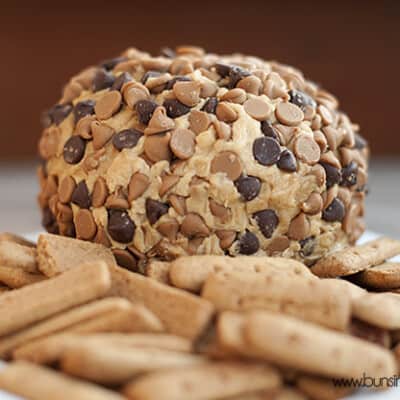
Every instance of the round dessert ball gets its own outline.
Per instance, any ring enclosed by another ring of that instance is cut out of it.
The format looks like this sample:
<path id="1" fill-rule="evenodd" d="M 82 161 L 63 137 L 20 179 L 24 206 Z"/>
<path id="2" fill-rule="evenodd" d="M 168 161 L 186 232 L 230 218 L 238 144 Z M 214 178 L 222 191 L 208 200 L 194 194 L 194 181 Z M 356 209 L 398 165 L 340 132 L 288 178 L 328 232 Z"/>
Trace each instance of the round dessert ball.
<path id="1" fill-rule="evenodd" d="M 112 248 L 119 263 L 133 270 L 150 258 L 168 259 L 195 254 L 281 256 L 299 259 L 310 265 L 328 252 L 353 244 L 364 230 L 364 201 L 367 179 L 368 144 L 358 133 L 359 128 L 341 111 L 335 97 L 303 76 L 296 68 L 248 56 L 207 54 L 202 48 L 184 46 L 175 50 L 165 49 L 157 57 L 130 47 L 121 56 L 83 70 L 68 82 L 58 103 L 43 115 L 44 130 L 38 147 L 43 163 L 39 170 L 41 189 L 39 198 L 45 228 L 50 232 L 96 242 Z"/>

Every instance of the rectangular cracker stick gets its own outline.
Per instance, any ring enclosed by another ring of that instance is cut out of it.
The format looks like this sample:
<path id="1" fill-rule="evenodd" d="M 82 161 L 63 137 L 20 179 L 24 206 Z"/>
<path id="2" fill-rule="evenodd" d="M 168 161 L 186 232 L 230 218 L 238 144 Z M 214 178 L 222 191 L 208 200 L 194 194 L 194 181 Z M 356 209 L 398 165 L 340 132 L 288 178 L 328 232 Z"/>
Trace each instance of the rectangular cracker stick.
<path id="1" fill-rule="evenodd" d="M 74 399 L 97 400 L 123 400 L 123 397 L 117 393 L 86 382 L 76 380 L 51 370 L 22 361 L 18 361 L 6 367 L 0 375 L 0 388 L 9 392 L 31 400 L 70 400 Z"/>
<path id="2" fill-rule="evenodd" d="M 167 286 L 154 280 L 115 266 L 110 267 L 112 279 L 111 295 L 122 296 L 135 303 L 139 303 L 143 304 L 153 312 L 165 325 L 167 332 L 191 339 L 197 338 L 206 328 L 214 314 L 214 308 L 211 303 L 205 300 L 181 290 Z"/>
<path id="3" fill-rule="evenodd" d="M 12 267 L 8 267 L 0 265 L 0 282 L 3 283 L 9 287 L 15 289 L 21 288 L 43 280 L 46 278 L 43 274 L 35 274 L 27 272 L 23 269 Z"/>
<path id="4" fill-rule="evenodd" d="M 19 268 L 27 272 L 34 273 L 38 272 L 36 257 L 37 259 L 37 253 L 36 248 L 22 245 L 18 243 L 11 241 L 5 241 L 0 241 L 0 266 L 15 268 Z"/>
<path id="5" fill-rule="evenodd" d="M 361 272 L 354 277 L 354 281 L 363 286 L 377 291 L 381 290 L 385 291 L 387 290 L 396 289 L 400 288 L 400 263 L 387 262 L 370 268 L 369 268 Z"/>
<path id="6" fill-rule="evenodd" d="M 359 246 L 351 247 L 344 250 L 333 253 L 323 258 L 314 265 L 311 269 L 313 273 L 320 277 L 327 278 L 331 278 L 350 275 L 364 270 L 373 266 L 381 264 L 386 260 L 400 254 L 400 241 L 384 237 Z"/>
<path id="7" fill-rule="evenodd" d="M 205 362 L 205 358 L 197 355 L 185 353 L 163 350 L 155 348 L 132 348 L 122 347 L 103 343 L 100 349 L 97 342 L 92 342 L 88 338 L 79 346 L 70 348 L 63 353 L 60 362 L 61 369 L 67 374 L 104 385 L 120 385 L 126 383 L 139 374 L 146 373 L 162 369 L 179 368 L 185 368 Z"/>
<path id="8" fill-rule="evenodd" d="M 169 277 L 170 263 L 156 260 L 152 260 L 147 264 L 146 269 L 146 276 L 147 276 L 160 282 L 168 285 L 170 284 Z"/>
<path id="9" fill-rule="evenodd" d="M 313 400 L 334 400 L 341 399 L 355 391 L 354 388 L 335 386 L 332 380 L 324 378 L 313 377 L 309 376 L 300 376 L 296 381 L 296 386 L 306 395 Z"/>
<path id="10" fill-rule="evenodd" d="M 57 277 L 50 280 L 45 280 L 32 285 L 3 294 L 0 298 L 0 336 L 9 334 L 25 327 L 31 324 L 42 320 L 60 312 L 103 296 L 110 289 L 111 283 L 110 274 L 107 265 L 103 262 L 97 262 L 89 264 L 84 264 Z"/>
<path id="11" fill-rule="evenodd" d="M 29 240 L 28 240 L 21 236 L 12 233 L 6 232 L 2 232 L 4 233 L 0 233 L 0 242 L 5 241 L 13 242 L 24 246 L 32 247 L 36 247 L 36 244 Z"/>
<path id="12" fill-rule="evenodd" d="M 128 384 L 125 388 L 123 392 L 129 399 L 140 400 L 159 400 L 162 392 L 162 400 L 187 400 L 220 399 L 232 396 L 237 396 L 248 393 L 257 391 L 278 389 L 281 383 L 280 377 L 276 370 L 268 366 L 250 363 L 220 362 L 215 362 L 202 365 L 189 367 L 184 369 L 173 369 L 166 371 L 161 371 L 152 373 Z"/>
<path id="13" fill-rule="evenodd" d="M 37 247 L 38 257 L 38 266 L 40 271 L 48 277 L 52 277 L 86 262 L 104 261 L 109 266 L 115 264 L 115 259 L 110 249 L 98 244 L 86 241 L 49 234 L 42 234 L 39 238 Z"/>
<path id="14" fill-rule="evenodd" d="M 300 371 L 327 377 L 357 378 L 362 377 L 364 373 L 368 376 L 375 377 L 389 377 L 397 374 L 397 365 L 391 352 L 378 346 L 342 333 L 337 332 L 286 316 L 262 311 L 258 311 L 250 314 L 245 320 L 243 329 L 245 345 L 241 352 L 246 353 L 248 347 L 251 355 L 263 360 L 285 367 L 293 368 Z"/>
<path id="15" fill-rule="evenodd" d="M 208 255 L 197 255 L 199 256 L 181 257 L 171 263 L 170 272 L 170 279 L 172 284 L 177 287 L 197 293 L 201 291 L 202 286 L 210 274 L 216 272 L 245 271 L 259 273 L 272 271 L 277 272 L 281 272 L 288 276 L 313 276 L 308 267 L 297 261 L 283 258 L 246 256 L 232 257 Z"/>
<path id="16" fill-rule="evenodd" d="M 264 309 L 284 313 L 290 315 L 334 329 L 341 330 L 346 329 L 350 321 L 351 309 L 351 302 L 350 297 L 345 289 L 325 284 L 323 280 L 308 277 L 284 276 L 273 271 L 264 272 L 259 274 L 244 272 L 233 271 L 221 273 L 213 273 L 207 278 L 202 291 L 202 297 L 212 302 L 218 311 L 243 311 L 255 309 Z"/>

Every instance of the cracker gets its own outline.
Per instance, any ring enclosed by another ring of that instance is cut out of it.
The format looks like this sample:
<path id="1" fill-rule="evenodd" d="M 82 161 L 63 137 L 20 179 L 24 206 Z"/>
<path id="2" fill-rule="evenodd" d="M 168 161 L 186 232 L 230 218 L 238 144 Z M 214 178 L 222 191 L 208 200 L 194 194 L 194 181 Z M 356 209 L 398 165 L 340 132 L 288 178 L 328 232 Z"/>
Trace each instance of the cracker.
<path id="1" fill-rule="evenodd" d="M 218 311 L 230 310 L 235 311 L 243 311 L 255 309 L 264 309 L 272 311 L 281 312 L 334 329 L 343 330 L 349 325 L 351 310 L 351 301 L 347 290 L 333 285 L 326 285 L 323 280 L 319 280 L 312 277 L 284 276 L 273 271 L 265 272 L 257 274 L 245 272 L 232 271 L 221 273 L 213 273 L 207 278 L 202 291 L 202 297 L 212 302 Z"/>
<path id="2" fill-rule="evenodd" d="M 5 241 L 0 241 L 0 266 L 15 268 L 19 268 L 27 272 L 34 273 L 38 272 L 36 257 L 37 259 L 37 253 L 36 248 L 31 247 L 27 246 L 11 241 L 3 240 Z"/>
<path id="3" fill-rule="evenodd" d="M 0 283 L 0 294 L 7 292 L 11 290 L 8 286 L 2 285 Z"/>
<path id="4" fill-rule="evenodd" d="M 181 257 L 171 263 L 170 272 L 170 280 L 173 285 L 180 288 L 197 293 L 200 292 L 203 285 L 209 275 L 215 272 L 244 271 L 259 273 L 272 271 L 277 273 L 281 272 L 287 276 L 313 276 L 309 269 L 301 263 L 294 260 L 282 258 L 242 256 L 236 257 L 231 257 L 210 255 Z"/>
<path id="5" fill-rule="evenodd" d="M 104 261 L 109 266 L 115 264 L 115 259 L 110 249 L 98 244 L 86 241 L 49 234 L 44 234 L 39 237 L 37 249 L 38 255 L 38 263 L 40 271 L 48 277 L 52 277 L 86 262 Z"/>
<path id="6" fill-rule="evenodd" d="M 43 274 L 35 274 L 27 272 L 25 270 L 13 267 L 0 266 L 0 282 L 6 285 L 11 288 L 16 289 L 36 283 L 41 281 L 46 278 Z"/>
<path id="7" fill-rule="evenodd" d="M 173 369 L 162 371 L 152 373 L 128 384 L 125 388 L 123 392 L 129 399 L 142 400 L 159 400 L 162 392 L 162 400 L 196 400 L 224 398 L 231 396 L 236 396 L 257 391 L 277 389 L 281 383 L 280 377 L 276 370 L 268 366 L 249 363 L 221 362 L 217 362 L 196 366 L 188 367 L 184 369 Z"/>
<path id="8" fill-rule="evenodd" d="M 13 242 L 24 246 L 32 247 L 36 247 L 36 244 L 29 240 L 28 240 L 21 236 L 12 233 L 6 232 L 2 232 L 4 233 L 0 233 L 0 242 L 5 241 Z"/>
<path id="9" fill-rule="evenodd" d="M 293 388 L 282 388 L 278 393 L 273 396 L 270 396 L 271 400 L 310 400 L 303 394 L 299 391 Z M 265 400 L 269 399 L 269 397 L 264 397 L 263 400 Z"/>
<path id="10" fill-rule="evenodd" d="M 76 380 L 46 368 L 22 361 L 18 361 L 6 367 L 0 375 L 0 388 L 9 392 L 31 400 L 70 400 L 74 399 L 97 400 L 121 400 L 124 398 L 117 393 L 88 383 Z"/>
<path id="11" fill-rule="evenodd" d="M 297 379 L 296 384 L 299 389 L 312 400 L 335 400 L 340 399 L 354 392 L 354 388 L 335 386 L 332 380 L 324 378 L 315 377 L 307 376 L 302 376 Z"/>
<path id="12" fill-rule="evenodd" d="M 391 336 L 389 331 L 359 320 L 354 318 L 351 323 L 349 329 L 349 333 L 354 336 L 358 337 L 366 341 L 374 343 L 387 348 L 391 348 Z"/>
<path id="13" fill-rule="evenodd" d="M 369 268 L 361 272 L 354 277 L 355 282 L 370 289 L 377 290 L 383 290 L 383 291 L 400 288 L 400 263 L 386 262 L 386 263 Z"/>
<path id="14" fill-rule="evenodd" d="M 205 300 L 181 290 L 167 286 L 152 279 L 131 272 L 116 266 L 110 268 L 112 279 L 112 288 L 109 294 L 124 297 L 131 301 L 143 304 L 153 312 L 165 325 L 167 332 L 191 339 L 197 338 L 205 329 L 210 322 L 214 312 L 214 308 L 211 303 Z"/>
<path id="15" fill-rule="evenodd" d="M 341 251 L 335 252 L 319 260 L 311 269 L 313 273 L 320 277 L 329 278 L 351 275 L 376 265 L 382 264 L 386 260 L 400 254 L 400 241 L 384 237 L 359 246 L 351 247 Z"/>
<path id="16" fill-rule="evenodd" d="M 145 271 L 147 276 L 160 282 L 169 285 L 170 283 L 169 277 L 170 263 L 157 260 L 151 260 L 147 265 Z"/>
<path id="17" fill-rule="evenodd" d="M 6 335 L 28 326 L 29 325 L 47 318 L 55 314 L 103 296 L 110 289 L 111 281 L 107 265 L 103 262 L 95 262 L 88 264 L 84 264 L 53 279 L 47 280 L 6 293 L 0 296 L 0 335 Z"/>

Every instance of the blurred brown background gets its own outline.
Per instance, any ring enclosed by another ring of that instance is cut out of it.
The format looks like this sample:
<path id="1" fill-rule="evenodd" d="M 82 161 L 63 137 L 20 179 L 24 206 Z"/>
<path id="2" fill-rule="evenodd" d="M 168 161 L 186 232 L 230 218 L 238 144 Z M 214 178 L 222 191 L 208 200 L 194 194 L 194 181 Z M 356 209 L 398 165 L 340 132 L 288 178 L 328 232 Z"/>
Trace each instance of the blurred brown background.
<path id="1" fill-rule="evenodd" d="M 0 109 L 1 134 L 0 159 L 27 158 L 35 155 L 37 138 L 40 132 L 39 117 L 41 111 L 57 101 L 61 87 L 71 75 L 87 65 L 115 55 L 129 46 L 135 46 L 156 54 L 163 45 L 196 44 L 215 52 L 243 52 L 296 65 L 315 81 L 321 83 L 340 98 L 342 108 L 362 127 L 362 131 L 372 144 L 374 154 L 400 154 L 400 132 L 398 128 L 400 83 L 400 1 L 246 1 L 222 0 L 190 2 L 168 1 L 68 0 L 63 2 L 49 1 L 16 1 L 8 3 L 2 0 L 0 15 L 0 80 L 1 84 Z"/>

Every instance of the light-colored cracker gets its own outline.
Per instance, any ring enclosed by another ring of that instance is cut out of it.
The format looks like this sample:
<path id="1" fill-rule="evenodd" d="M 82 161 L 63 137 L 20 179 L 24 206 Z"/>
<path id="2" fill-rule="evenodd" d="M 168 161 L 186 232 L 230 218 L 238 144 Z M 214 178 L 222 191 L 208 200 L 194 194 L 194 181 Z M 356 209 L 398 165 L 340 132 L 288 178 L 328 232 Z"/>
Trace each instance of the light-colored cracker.
<path id="1" fill-rule="evenodd" d="M 169 277 L 170 263 L 157 260 L 150 260 L 146 267 L 146 276 L 147 276 L 160 282 L 166 284 L 170 284 Z"/>
<path id="2" fill-rule="evenodd" d="M 300 376 L 296 381 L 296 385 L 309 399 L 314 400 L 334 400 L 341 399 L 348 395 L 352 393 L 356 389 L 349 387 L 341 387 L 338 385 L 335 386 L 332 380 L 330 379 L 307 376 Z"/>
<path id="3" fill-rule="evenodd" d="M 208 276 L 212 273 L 218 272 L 245 271 L 257 273 L 268 272 L 284 273 L 287 276 L 313 276 L 309 269 L 304 265 L 297 261 L 283 258 L 243 256 L 236 257 L 232 257 L 209 255 L 198 255 L 178 258 L 171 263 L 170 272 L 170 279 L 172 284 L 176 287 L 198 293 L 201 289 Z"/>
<path id="4" fill-rule="evenodd" d="M 189 400 L 220 399 L 232 396 L 236 396 L 257 391 L 277 389 L 281 383 L 280 377 L 276 370 L 265 365 L 260 365 L 247 363 L 223 362 L 218 363 L 217 362 L 181 369 L 173 369 L 166 371 L 155 372 L 141 378 L 127 385 L 123 392 L 129 399 L 140 400 L 159 400 L 162 392 L 162 400 Z"/>
<path id="5" fill-rule="evenodd" d="M 38 255 L 38 265 L 41 272 L 48 277 L 52 277 L 86 262 L 104 261 L 109 266 L 115 264 L 115 259 L 110 249 L 98 244 L 86 241 L 49 234 L 42 234 L 39 238 L 37 247 Z"/>
<path id="6" fill-rule="evenodd" d="M 6 232 L 2 232 L 4 233 L 0 233 L 0 242 L 5 241 L 13 242 L 24 246 L 32 247 L 36 247 L 36 244 L 29 240 L 28 240 L 21 236 L 12 233 Z"/>
<path id="7" fill-rule="evenodd" d="M 59 276 L 51 280 L 47 280 L 6 293 L 0 296 L 0 336 L 9 334 L 26 327 L 34 323 L 45 319 L 55 314 L 103 296 L 110 289 L 111 283 L 110 274 L 107 266 L 103 261 L 96 262 L 82 265 Z"/>
<path id="8" fill-rule="evenodd" d="M 167 286 L 152 279 L 131 272 L 116 266 L 110 267 L 113 284 L 110 294 L 124 297 L 131 301 L 143 304 L 153 312 L 165 325 L 167 332 L 191 339 L 197 338 L 206 328 L 214 314 L 214 308 L 211 303 L 205 300 L 181 290 Z"/>
<path id="9" fill-rule="evenodd" d="M 262 400 L 270 400 L 268 399 L 275 400 L 310 400 L 303 394 L 299 391 L 293 388 L 282 388 L 278 393 L 273 396 L 269 397 L 264 397 L 264 399 Z"/>
<path id="10" fill-rule="evenodd" d="M 129 348 L 103 343 L 101 348 L 96 341 L 91 343 L 89 338 L 79 346 L 71 348 L 64 352 L 61 358 L 60 363 L 61 369 L 66 373 L 70 375 L 101 384 L 110 385 L 120 385 L 126 383 L 139 374 L 146 373 L 162 369 L 179 368 L 185 368 L 205 362 L 205 358 L 197 355 L 170 351 L 153 348 Z"/>
<path id="11" fill-rule="evenodd" d="M 396 289 L 400 288 L 400 263 L 389 262 L 373 267 L 361 272 L 355 277 L 357 283 L 361 285 L 369 288 L 375 290 L 387 290 Z"/>
<path id="12" fill-rule="evenodd" d="M 0 294 L 2 294 L 11 290 L 11 288 L 8 288 L 10 287 L 4 285 L 0 285 Z"/>
<path id="13" fill-rule="evenodd" d="M 11 241 L 4 240 L 0 242 L 0 266 L 15 268 L 21 269 L 27 272 L 34 273 L 38 272 L 36 257 L 37 259 L 37 253 L 36 248 L 31 247 L 22 245 L 18 243 Z"/>
<path id="14" fill-rule="evenodd" d="M 19 268 L 2 266 L 0 264 L 0 282 L 6 285 L 11 288 L 16 289 L 36 283 L 41 281 L 45 279 L 45 276 L 41 274 L 35 274 L 27 272 L 24 270 Z"/>
<path id="15" fill-rule="evenodd" d="M 311 269 L 313 273 L 320 277 L 327 278 L 331 278 L 350 275 L 367 269 L 373 266 L 381 264 L 385 261 L 399 254 L 400 254 L 400 241 L 389 238 L 383 237 L 360 246 L 352 247 L 346 249 L 326 256 L 316 263 Z"/>
<path id="16" fill-rule="evenodd" d="M 342 330 L 346 329 L 350 321 L 351 309 L 351 300 L 347 290 L 333 285 L 326 285 L 323 280 L 316 279 L 312 277 L 284 276 L 273 271 L 256 274 L 247 272 L 233 271 L 214 273 L 207 278 L 202 291 L 202 296 L 213 303 L 218 311 L 243 311 L 255 309 L 264 309 L 284 313 L 334 329 Z"/>
<path id="17" fill-rule="evenodd" d="M 360 320 L 354 317 L 349 328 L 349 334 L 370 342 L 375 343 L 381 346 L 389 349 L 392 343 L 391 334 L 389 330 L 381 328 Z"/>
<path id="18" fill-rule="evenodd" d="M 117 393 L 83 381 L 76 380 L 46 368 L 22 361 L 18 361 L 6 367 L 0 375 L 0 388 L 9 392 L 31 400 L 70 400 L 74 399 L 97 400 L 123 400 L 123 397 Z"/>

